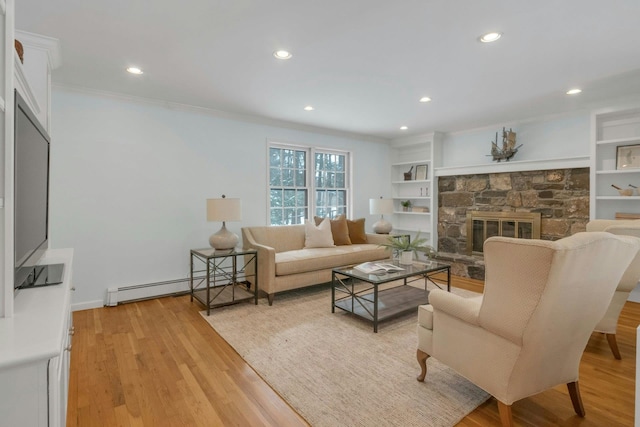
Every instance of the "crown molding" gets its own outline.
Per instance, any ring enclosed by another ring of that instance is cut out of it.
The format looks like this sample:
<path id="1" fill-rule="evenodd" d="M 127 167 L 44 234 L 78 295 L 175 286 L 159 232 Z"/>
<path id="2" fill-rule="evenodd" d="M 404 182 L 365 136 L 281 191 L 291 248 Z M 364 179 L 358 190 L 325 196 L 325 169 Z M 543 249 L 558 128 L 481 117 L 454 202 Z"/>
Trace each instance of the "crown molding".
<path id="1" fill-rule="evenodd" d="M 48 62 L 51 69 L 55 69 L 61 66 L 62 62 L 60 43 L 58 39 L 53 38 L 37 34 L 19 30 L 15 30 L 15 38 L 19 40 L 24 45 L 22 46 L 45 51 L 47 54 Z"/>

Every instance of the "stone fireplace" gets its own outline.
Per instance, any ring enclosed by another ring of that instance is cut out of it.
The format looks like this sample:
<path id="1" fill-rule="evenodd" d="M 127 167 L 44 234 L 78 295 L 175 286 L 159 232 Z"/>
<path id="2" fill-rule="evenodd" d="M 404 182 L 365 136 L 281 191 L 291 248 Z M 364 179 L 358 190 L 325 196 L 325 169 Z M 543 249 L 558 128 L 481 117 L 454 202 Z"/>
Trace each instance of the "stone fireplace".
<path id="1" fill-rule="evenodd" d="M 452 264 L 452 273 L 461 276 L 484 280 L 484 261 L 481 252 L 471 250 L 467 238 L 470 234 L 467 224 L 467 216 L 470 212 L 493 213 L 499 217 L 504 215 L 513 217 L 506 227 L 516 226 L 524 233 L 529 229 L 515 224 L 522 214 L 531 213 L 539 214 L 539 239 L 556 240 L 585 230 L 589 217 L 589 168 L 574 168 L 553 170 L 481 174 L 458 176 L 443 176 L 438 178 L 438 246 L 439 258 Z M 490 227 L 499 227 L 493 222 Z M 476 239 L 475 248 L 480 244 Z"/>

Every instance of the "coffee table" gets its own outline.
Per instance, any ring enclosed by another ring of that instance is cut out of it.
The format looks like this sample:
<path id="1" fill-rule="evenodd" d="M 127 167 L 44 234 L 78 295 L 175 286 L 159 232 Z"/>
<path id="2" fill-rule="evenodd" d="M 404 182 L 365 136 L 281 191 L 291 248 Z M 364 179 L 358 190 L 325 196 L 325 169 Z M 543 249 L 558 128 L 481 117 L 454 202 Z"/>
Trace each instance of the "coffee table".
<path id="1" fill-rule="evenodd" d="M 446 285 L 446 289 L 450 292 L 450 265 L 434 261 L 426 262 L 415 262 L 411 265 L 400 265 L 397 260 L 386 260 L 380 262 L 391 263 L 404 269 L 401 271 L 380 274 L 368 274 L 349 266 L 332 269 L 331 295 L 332 299 L 332 314 L 336 307 L 362 318 L 373 321 L 373 329 L 376 334 L 379 322 L 416 309 L 419 305 L 428 304 L 428 294 L 427 286 L 429 282 L 441 289 Z M 419 280 L 424 280 L 424 287 L 413 286 L 409 284 Z M 399 284 L 385 285 L 398 280 Z M 446 273 L 446 282 L 442 278 Z"/>

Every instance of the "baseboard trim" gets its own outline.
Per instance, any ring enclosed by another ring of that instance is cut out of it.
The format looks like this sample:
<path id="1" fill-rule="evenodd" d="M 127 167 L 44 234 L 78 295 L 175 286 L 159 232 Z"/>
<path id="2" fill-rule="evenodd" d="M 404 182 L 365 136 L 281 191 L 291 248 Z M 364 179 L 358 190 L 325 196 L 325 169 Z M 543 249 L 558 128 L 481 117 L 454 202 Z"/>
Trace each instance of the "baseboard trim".
<path id="1" fill-rule="evenodd" d="M 104 306 L 104 301 L 102 300 L 95 300 L 93 301 L 89 301 L 71 304 L 71 310 L 74 311 L 78 311 L 92 309 L 99 308 Z"/>

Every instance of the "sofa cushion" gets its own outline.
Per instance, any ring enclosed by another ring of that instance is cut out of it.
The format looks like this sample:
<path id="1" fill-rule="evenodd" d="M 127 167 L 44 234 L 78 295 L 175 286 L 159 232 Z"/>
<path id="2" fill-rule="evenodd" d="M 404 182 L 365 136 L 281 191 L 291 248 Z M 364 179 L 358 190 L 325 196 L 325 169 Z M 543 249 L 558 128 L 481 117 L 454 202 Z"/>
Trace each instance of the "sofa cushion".
<path id="1" fill-rule="evenodd" d="M 343 213 L 334 219 L 330 219 L 332 237 L 335 245 L 339 246 L 344 245 L 348 245 L 352 244 L 349 235 L 349 230 L 347 224 L 346 216 Z M 325 219 L 314 215 L 314 220 L 316 225 L 319 225 Z"/>
<path id="2" fill-rule="evenodd" d="M 357 264 L 363 262 L 389 258 L 389 253 L 385 248 L 375 244 L 360 244 L 356 245 L 348 245 L 338 246 L 331 248 L 309 248 L 277 253 L 275 254 L 276 272 L 276 276 L 281 276 L 338 267 L 353 264 Z"/>
<path id="3" fill-rule="evenodd" d="M 365 218 L 362 218 L 354 220 L 346 220 L 349 236 L 350 240 L 352 244 L 363 244 L 367 243 L 367 239 L 365 229 Z"/>
<path id="4" fill-rule="evenodd" d="M 331 231 L 331 225 L 329 219 L 325 218 L 317 227 L 312 221 L 307 221 L 305 225 L 305 248 L 324 248 L 335 247 Z"/>

